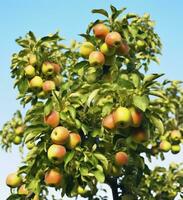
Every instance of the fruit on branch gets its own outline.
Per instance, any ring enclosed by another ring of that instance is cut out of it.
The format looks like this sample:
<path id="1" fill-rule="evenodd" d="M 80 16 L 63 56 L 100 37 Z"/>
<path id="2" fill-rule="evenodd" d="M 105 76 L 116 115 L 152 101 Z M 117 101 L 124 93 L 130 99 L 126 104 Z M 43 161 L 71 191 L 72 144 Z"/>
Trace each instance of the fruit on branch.
<path id="1" fill-rule="evenodd" d="M 52 92 L 50 91 L 55 90 L 55 85 L 54 81 L 48 80 L 44 82 L 43 81 L 43 86 L 42 87 L 44 92 Z"/>
<path id="2" fill-rule="evenodd" d="M 172 141 L 176 142 L 180 141 L 182 136 L 181 137 L 181 132 L 178 130 L 175 130 L 171 131 L 171 132 L 170 136 Z"/>
<path id="3" fill-rule="evenodd" d="M 176 154 L 180 152 L 181 148 L 182 147 L 178 144 L 174 144 L 172 145 L 171 146 L 171 152 L 174 154 Z"/>
<path id="4" fill-rule="evenodd" d="M 163 152 L 168 152 L 171 148 L 171 143 L 165 140 L 161 142 L 159 146 L 160 150 L 165 151 Z"/>
<path id="5" fill-rule="evenodd" d="M 35 68 L 31 65 L 27 65 L 29 66 L 26 66 L 24 70 L 26 75 L 29 77 L 31 77 L 35 76 Z"/>
<path id="6" fill-rule="evenodd" d="M 18 126 L 15 130 L 15 134 L 21 136 L 23 135 L 25 127 L 24 126 L 23 124 L 22 126 Z"/>
<path id="7" fill-rule="evenodd" d="M 12 187 L 10 188 L 15 188 L 20 186 L 22 183 L 22 177 L 20 176 L 15 172 L 16 173 L 12 173 L 7 176 L 6 181 L 7 186 Z"/>
<path id="8" fill-rule="evenodd" d="M 117 166 L 122 166 L 127 164 L 128 162 L 128 156 L 125 152 L 119 151 L 121 152 L 118 152 L 115 154 L 114 161 Z"/>
<path id="9" fill-rule="evenodd" d="M 109 56 L 111 56 L 115 54 L 116 48 L 108 46 L 106 43 L 104 43 L 100 46 L 100 50 L 104 55 Z"/>
<path id="10" fill-rule="evenodd" d="M 135 128 L 137 129 L 133 129 L 132 134 L 132 138 L 134 142 L 139 143 L 147 141 L 147 134 L 144 129 L 140 128 Z"/>
<path id="11" fill-rule="evenodd" d="M 125 128 L 129 126 L 131 122 L 131 114 L 128 108 L 124 107 L 119 107 L 114 111 L 113 116 L 115 124 L 119 124 L 123 127 Z"/>
<path id="12" fill-rule="evenodd" d="M 113 113 L 110 114 L 104 118 L 103 117 L 102 123 L 103 127 L 108 128 L 106 129 L 111 129 L 115 128 L 115 124 L 114 120 Z"/>
<path id="13" fill-rule="evenodd" d="M 143 116 L 141 111 L 140 111 L 133 107 L 129 108 L 129 109 L 131 113 L 131 120 L 132 118 L 131 122 L 131 126 L 135 127 L 139 127 L 141 124 Z"/>
<path id="14" fill-rule="evenodd" d="M 33 88 L 42 88 L 43 82 L 42 78 L 40 76 L 36 76 L 30 80 L 30 87 Z"/>
<path id="15" fill-rule="evenodd" d="M 18 145 L 19 144 L 21 143 L 22 139 L 20 136 L 15 136 L 13 140 L 13 143 Z"/>
<path id="16" fill-rule="evenodd" d="M 94 51 L 90 53 L 89 58 L 89 62 L 91 66 L 95 67 L 99 67 L 103 66 L 105 62 L 105 58 L 103 54 L 101 52 L 97 51 Z"/>
<path id="17" fill-rule="evenodd" d="M 97 24 L 93 27 L 93 32 L 95 36 L 96 37 L 104 40 L 107 35 L 109 32 L 110 31 L 108 27 L 105 25 L 101 23 Z"/>
<path id="18" fill-rule="evenodd" d="M 119 47 L 118 47 L 116 51 L 118 55 L 120 55 L 125 56 L 129 54 L 129 51 L 130 49 L 128 45 L 124 40 Z"/>
<path id="19" fill-rule="evenodd" d="M 34 142 L 30 141 L 26 143 L 26 145 L 27 149 L 31 150 L 35 145 Z"/>
<path id="20" fill-rule="evenodd" d="M 59 64 L 55 63 L 49 63 L 53 66 L 54 72 L 54 73 L 59 74 L 61 71 L 61 66 Z"/>
<path id="21" fill-rule="evenodd" d="M 120 47 L 121 43 L 122 43 L 122 39 L 120 34 L 117 32 L 111 32 L 109 33 L 108 33 L 105 39 L 105 43 L 111 47 Z"/>
<path id="22" fill-rule="evenodd" d="M 62 181 L 63 177 L 62 173 L 57 169 L 51 169 L 45 173 L 44 181 L 46 185 L 50 186 L 54 186 L 57 187 L 61 186 Z"/>
<path id="23" fill-rule="evenodd" d="M 94 51 L 95 47 L 94 46 L 91 42 L 85 42 L 81 45 L 80 49 L 80 53 L 82 57 L 87 58 L 88 58 L 91 52 Z"/>
<path id="24" fill-rule="evenodd" d="M 70 133 L 69 138 L 67 144 L 67 148 L 71 149 L 75 149 L 77 145 L 78 146 L 81 142 L 81 138 L 79 134 L 75 133 Z"/>
<path id="25" fill-rule="evenodd" d="M 50 146 L 48 150 L 48 159 L 52 162 L 56 164 L 62 163 L 66 154 L 66 150 L 64 146 L 55 144 L 54 144 Z"/>
<path id="26" fill-rule="evenodd" d="M 30 54 L 29 57 L 29 64 L 32 65 L 36 64 L 37 60 L 37 58 L 35 54 Z"/>
<path id="27" fill-rule="evenodd" d="M 51 134 L 51 139 L 54 144 L 65 144 L 69 138 L 69 132 L 67 128 L 60 126 L 55 128 L 54 129 Z"/>
<path id="28" fill-rule="evenodd" d="M 57 127 L 59 125 L 60 119 L 59 112 L 55 111 L 52 111 L 50 114 L 44 117 L 44 123 L 52 127 L 53 128 Z"/>
<path id="29" fill-rule="evenodd" d="M 24 186 L 26 185 L 24 184 L 20 186 L 18 190 L 18 194 L 21 195 L 28 195 L 29 193 L 28 189 Z"/>
<path id="30" fill-rule="evenodd" d="M 54 69 L 55 70 L 53 65 L 51 64 L 53 63 L 48 62 L 44 62 L 42 65 L 42 73 L 46 75 L 51 75 L 54 73 Z"/>

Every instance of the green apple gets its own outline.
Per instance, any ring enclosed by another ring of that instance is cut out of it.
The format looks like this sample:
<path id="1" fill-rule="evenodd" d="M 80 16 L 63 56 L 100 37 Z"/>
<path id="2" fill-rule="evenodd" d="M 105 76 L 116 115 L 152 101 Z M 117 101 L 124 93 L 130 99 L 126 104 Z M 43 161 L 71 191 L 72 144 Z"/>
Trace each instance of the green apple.
<path id="1" fill-rule="evenodd" d="M 168 152 L 171 148 L 171 143 L 165 140 L 161 142 L 159 146 L 161 148 L 159 149 L 165 152 Z"/>
<path id="2" fill-rule="evenodd" d="M 91 52 L 94 51 L 95 47 L 94 46 L 91 42 L 85 42 L 81 45 L 80 49 L 80 53 L 82 57 L 87 58 L 88 58 Z"/>
<path id="3" fill-rule="evenodd" d="M 33 88 L 42 88 L 43 82 L 42 78 L 40 76 L 36 76 L 30 80 L 30 87 Z"/>
<path id="4" fill-rule="evenodd" d="M 13 140 L 13 143 L 17 145 L 21 143 L 22 139 L 20 136 L 15 136 Z"/>
<path id="5" fill-rule="evenodd" d="M 54 128 L 51 134 L 51 139 L 54 144 L 64 144 L 68 141 L 69 137 L 69 132 L 67 128 L 61 126 L 57 126 L 59 127 Z"/>
<path id="6" fill-rule="evenodd" d="M 96 67 L 102 67 L 103 66 L 105 62 L 105 58 L 103 54 L 100 52 L 98 51 L 94 51 L 90 53 L 89 58 L 89 62 L 91 66 Z"/>
<path id="7" fill-rule="evenodd" d="M 178 130 L 175 130 L 171 131 L 171 132 L 170 136 L 172 141 L 176 142 L 180 141 L 182 136 L 180 131 Z"/>
<path id="8" fill-rule="evenodd" d="M 7 176 L 6 181 L 7 186 L 12 187 L 10 188 L 15 188 L 20 186 L 22 182 L 22 177 L 20 176 L 15 172 L 16 173 L 12 173 Z"/>
<path id="9" fill-rule="evenodd" d="M 87 192 L 87 190 L 81 186 L 79 185 L 77 188 L 77 193 L 82 196 L 83 195 Z"/>
<path id="10" fill-rule="evenodd" d="M 48 62 L 44 62 L 42 65 L 42 73 L 46 75 L 52 75 L 54 72 L 54 65 L 53 67 L 52 63 Z"/>
<path id="11" fill-rule="evenodd" d="M 26 75 L 26 76 L 31 77 L 35 76 L 35 68 L 31 65 L 27 65 L 29 66 L 26 66 L 24 70 Z"/>
<path id="12" fill-rule="evenodd" d="M 37 60 L 37 58 L 35 54 L 30 54 L 29 57 L 29 61 L 30 65 L 32 65 L 36 64 Z"/>
<path id="13" fill-rule="evenodd" d="M 172 145 L 171 148 L 171 152 L 174 154 L 176 154 L 180 152 L 181 148 L 182 147 L 178 144 L 174 145 Z"/>
<path id="14" fill-rule="evenodd" d="M 109 56 L 111 56 L 115 54 L 116 48 L 108 46 L 106 43 L 104 43 L 100 46 L 100 50 L 104 55 Z"/>
<path id="15" fill-rule="evenodd" d="M 15 134 L 21 136 L 23 135 L 25 127 L 24 126 L 23 124 L 22 126 L 18 126 L 15 130 Z"/>

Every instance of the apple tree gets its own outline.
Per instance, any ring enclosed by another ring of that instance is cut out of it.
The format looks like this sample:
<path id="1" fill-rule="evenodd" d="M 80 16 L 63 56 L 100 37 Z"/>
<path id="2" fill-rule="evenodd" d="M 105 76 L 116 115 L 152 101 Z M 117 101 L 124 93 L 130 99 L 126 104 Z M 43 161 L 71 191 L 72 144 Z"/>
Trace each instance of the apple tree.
<path id="1" fill-rule="evenodd" d="M 96 194 L 98 190 L 97 183 L 107 183 L 111 188 L 114 199 L 131 200 L 135 199 L 166 200 L 174 199 L 181 191 L 183 184 L 183 172 L 182 165 L 174 163 L 167 169 L 157 166 L 153 171 L 149 168 L 145 158 L 151 160 L 154 156 L 163 160 L 166 156 L 166 152 L 170 151 L 174 154 L 180 153 L 183 129 L 183 92 L 180 81 L 163 80 L 163 74 L 149 73 L 150 62 L 159 63 L 158 54 L 161 54 L 161 44 L 160 39 L 154 28 L 155 24 L 147 13 L 142 16 L 132 13 L 125 14 L 125 9 L 117 9 L 111 5 L 111 12 L 101 9 L 96 9 L 91 12 L 103 15 L 102 18 L 90 23 L 85 33 L 79 35 L 85 40 L 81 42 L 73 41 L 70 46 L 64 45 L 58 32 L 38 39 L 31 30 L 24 38 L 20 37 L 16 41 L 22 49 L 17 53 L 13 54 L 11 70 L 12 77 L 15 81 L 14 87 L 18 89 L 18 98 L 24 108 L 28 103 L 24 120 L 19 111 L 14 115 L 13 119 L 5 124 L 0 133 L 2 146 L 6 150 L 11 149 L 12 143 L 20 144 L 26 153 L 21 165 L 17 171 L 7 176 L 6 183 L 11 189 L 11 194 L 7 200 L 15 199 L 19 200 L 26 199 L 48 199 L 49 187 L 53 187 L 61 192 L 61 196 L 75 197 L 79 195 L 91 199 L 106 199 Z"/>

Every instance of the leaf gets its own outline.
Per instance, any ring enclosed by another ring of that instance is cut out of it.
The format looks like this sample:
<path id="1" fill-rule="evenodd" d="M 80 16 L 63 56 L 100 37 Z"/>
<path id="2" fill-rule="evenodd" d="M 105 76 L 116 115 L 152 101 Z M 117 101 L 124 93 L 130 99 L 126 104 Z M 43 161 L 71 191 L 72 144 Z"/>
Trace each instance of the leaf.
<path id="1" fill-rule="evenodd" d="M 50 99 L 48 99 L 45 105 L 44 110 L 44 114 L 45 116 L 49 115 L 49 114 L 51 111 L 53 107 L 52 100 Z"/>
<path id="2" fill-rule="evenodd" d="M 68 109 L 70 114 L 73 120 L 74 119 L 75 121 L 76 115 L 76 110 L 73 106 L 69 106 Z"/>
<path id="3" fill-rule="evenodd" d="M 144 95 L 145 96 L 134 96 L 133 99 L 133 103 L 136 107 L 140 109 L 144 112 L 147 108 L 149 105 L 149 98 L 148 97 Z"/>
<path id="4" fill-rule="evenodd" d="M 109 16 L 107 11 L 103 9 L 93 9 L 92 12 L 93 13 L 101 14 L 107 17 Z"/>
<path id="5" fill-rule="evenodd" d="M 92 101 L 98 93 L 100 89 L 96 89 L 93 91 L 92 92 L 89 96 L 87 101 L 87 105 L 89 108 Z"/>
<path id="6" fill-rule="evenodd" d="M 105 177 L 103 172 L 99 170 L 95 170 L 97 171 L 92 172 L 97 180 L 98 182 L 103 183 L 105 181 Z"/>
<path id="7" fill-rule="evenodd" d="M 18 84 L 18 89 L 21 94 L 25 94 L 29 87 L 29 85 L 27 79 L 24 79 L 24 78 L 20 80 Z"/>
<path id="8" fill-rule="evenodd" d="M 123 9 L 118 10 L 113 6 L 112 5 L 110 6 L 112 13 L 111 18 L 114 20 L 123 12 L 127 9 L 125 8 L 121 8 Z"/>
<path id="9" fill-rule="evenodd" d="M 36 38 L 33 32 L 32 31 L 28 31 L 30 32 L 28 33 L 31 39 L 35 42 L 36 42 Z"/>
<path id="10" fill-rule="evenodd" d="M 154 80 L 164 75 L 165 74 L 157 74 L 153 73 L 155 74 L 151 74 L 144 77 L 143 82 L 144 86 L 146 84 L 150 85 L 148 84 L 154 81 Z"/>
<path id="11" fill-rule="evenodd" d="M 133 89 L 134 87 L 133 83 L 132 83 L 129 81 L 122 78 L 119 78 L 118 81 L 119 86 L 124 87 L 122 88 Z"/>
<path id="12" fill-rule="evenodd" d="M 160 134 L 163 134 L 164 132 L 164 126 L 161 120 L 162 119 L 160 119 L 156 117 L 151 115 L 150 118 L 151 121 L 155 127 L 159 130 Z"/>
<path id="13" fill-rule="evenodd" d="M 98 153 L 94 153 L 94 156 L 102 163 L 104 168 L 107 169 L 108 167 L 108 161 L 106 157 L 102 154 Z"/>
<path id="14" fill-rule="evenodd" d="M 66 168 L 67 164 L 72 160 L 75 154 L 75 152 L 73 151 L 69 152 L 68 152 L 65 157 L 64 160 L 64 168 Z"/>

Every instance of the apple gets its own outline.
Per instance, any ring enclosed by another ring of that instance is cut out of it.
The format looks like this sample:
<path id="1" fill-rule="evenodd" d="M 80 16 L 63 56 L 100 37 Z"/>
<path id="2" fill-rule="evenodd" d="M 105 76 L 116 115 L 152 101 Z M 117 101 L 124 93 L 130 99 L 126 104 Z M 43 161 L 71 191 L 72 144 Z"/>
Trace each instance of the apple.
<path id="1" fill-rule="evenodd" d="M 43 83 L 42 88 L 44 92 L 52 92 L 50 91 L 55 90 L 55 85 L 54 81 L 48 80 L 44 82 Z"/>
<path id="2" fill-rule="evenodd" d="M 52 127 L 53 128 L 57 127 L 59 125 L 60 119 L 59 112 L 55 111 L 52 111 L 50 114 L 44 117 L 44 123 Z"/>
<path id="3" fill-rule="evenodd" d="M 131 122 L 131 126 L 135 127 L 139 127 L 141 125 L 142 119 L 143 117 L 142 112 L 141 112 L 137 109 L 133 107 L 129 108 L 129 109 L 131 113 L 131 120 L 132 118 Z"/>
<path id="4" fill-rule="evenodd" d="M 101 52 L 97 51 L 94 51 L 90 53 L 89 57 L 89 61 L 90 65 L 95 67 L 99 67 L 103 66 L 105 62 L 105 58 L 103 54 Z"/>
<path id="5" fill-rule="evenodd" d="M 100 50 L 104 55 L 109 56 L 111 56 L 115 54 L 116 48 L 108 46 L 106 43 L 104 43 L 100 46 Z"/>
<path id="6" fill-rule="evenodd" d="M 114 111 L 113 116 L 115 124 L 119 124 L 123 127 L 125 128 L 129 126 L 131 122 L 131 114 L 128 108 L 124 107 L 119 107 Z"/>
<path id="7" fill-rule="evenodd" d="M 94 46 L 91 42 L 85 42 L 81 45 L 80 49 L 80 53 L 82 57 L 87 58 L 88 58 L 91 52 L 94 51 L 95 47 Z"/>
<path id="8" fill-rule="evenodd" d="M 165 140 L 161 142 L 159 146 L 160 150 L 165 151 L 163 152 L 168 152 L 171 148 L 171 143 Z"/>
<path id="9" fill-rule="evenodd" d="M 44 62 L 42 65 L 42 73 L 46 75 L 51 75 L 54 73 L 54 69 L 55 70 L 53 65 L 51 64 L 53 63 L 48 62 Z"/>
<path id="10" fill-rule="evenodd" d="M 19 136 L 15 136 L 13 140 L 13 143 L 18 145 L 19 144 L 22 142 L 22 138 Z"/>
<path id="11" fill-rule="evenodd" d="M 105 42 L 108 46 L 113 47 L 120 47 L 121 43 L 122 43 L 122 39 L 120 34 L 117 32 L 112 32 L 108 33 L 105 39 Z"/>
<path id="12" fill-rule="evenodd" d="M 61 75 L 58 75 L 54 76 L 53 80 L 55 84 L 56 87 L 59 87 L 61 85 L 62 81 L 62 76 Z"/>
<path id="13" fill-rule="evenodd" d="M 29 63 L 30 65 L 34 65 L 37 61 L 37 58 L 35 54 L 30 54 L 29 57 Z"/>
<path id="14" fill-rule="evenodd" d="M 28 195 L 29 193 L 29 192 L 25 186 L 25 184 L 24 184 L 20 186 L 18 190 L 18 194 L 21 195 Z"/>
<path id="15" fill-rule="evenodd" d="M 175 142 L 180 141 L 182 136 L 181 137 L 181 132 L 178 130 L 173 130 L 172 132 L 171 130 L 170 138 L 171 136 L 171 140 Z"/>
<path id="16" fill-rule="evenodd" d="M 56 164 L 62 163 L 66 154 L 66 150 L 64 146 L 55 144 L 54 144 L 50 146 L 47 153 L 48 155 L 48 159 L 52 162 Z"/>
<path id="17" fill-rule="evenodd" d="M 101 23 L 97 24 L 93 27 L 93 32 L 95 36 L 96 37 L 104 40 L 107 35 L 109 32 L 110 31 L 108 27 L 105 25 Z"/>
<path id="18" fill-rule="evenodd" d="M 45 173 L 44 181 L 46 185 L 51 186 L 52 186 L 56 187 L 61 186 L 62 181 L 63 177 L 62 173 L 57 169 L 51 169 Z"/>
<path id="19" fill-rule="evenodd" d="M 68 142 L 67 143 L 67 148 L 70 149 L 75 149 L 76 146 L 81 143 L 81 138 L 79 134 L 75 133 L 70 133 Z"/>
<path id="20" fill-rule="evenodd" d="M 128 44 L 127 43 L 123 41 L 119 47 L 118 46 L 116 53 L 117 51 L 118 56 L 119 55 L 125 56 L 129 54 L 129 49 L 130 51 Z"/>
<path id="21" fill-rule="evenodd" d="M 69 132 L 67 128 L 60 126 L 59 126 L 55 128 L 54 129 L 51 134 L 51 139 L 54 144 L 65 144 L 69 138 Z"/>
<path id="22" fill-rule="evenodd" d="M 30 80 L 30 87 L 33 88 L 42 88 L 43 82 L 42 78 L 40 76 L 36 76 Z"/>
<path id="23" fill-rule="evenodd" d="M 171 152 L 174 154 L 176 154 L 180 152 L 181 148 L 182 147 L 178 144 L 175 144 L 171 146 Z"/>
<path id="24" fill-rule="evenodd" d="M 24 125 L 20 125 L 22 126 L 18 126 L 15 130 L 15 134 L 21 136 L 23 135 L 25 127 Z"/>
<path id="25" fill-rule="evenodd" d="M 115 154 L 114 161 L 117 166 L 122 166 L 127 164 L 128 162 L 128 156 L 125 152 L 119 151 L 121 152 L 118 152 Z"/>
<path id="26" fill-rule="evenodd" d="M 35 68 L 31 65 L 27 65 L 29 66 L 26 66 L 24 70 L 26 75 L 29 77 L 31 77 L 35 76 Z"/>
<path id="27" fill-rule="evenodd" d="M 26 143 L 26 145 L 27 149 L 31 150 L 35 145 L 34 142 L 30 141 Z"/>
<path id="28" fill-rule="evenodd" d="M 20 186 L 22 183 L 22 177 L 20 176 L 15 172 L 16 173 L 12 173 L 7 176 L 6 181 L 7 186 L 12 187 L 10 188 L 15 188 Z"/>
<path id="29" fill-rule="evenodd" d="M 106 56 L 105 59 L 105 65 L 110 66 L 112 66 L 116 61 L 116 56 L 114 55 L 110 56 Z"/>
<path id="30" fill-rule="evenodd" d="M 104 118 L 103 117 L 102 123 L 103 127 L 108 128 L 106 129 L 111 129 L 115 128 L 114 118 L 113 117 L 113 113 L 110 114 Z"/>
<path id="31" fill-rule="evenodd" d="M 59 74 L 61 70 L 61 66 L 59 64 L 55 63 L 50 63 L 53 67 L 54 72 L 57 74 Z"/>
<path id="32" fill-rule="evenodd" d="M 147 135 L 145 131 L 141 128 L 138 128 L 134 129 L 132 134 L 132 138 L 134 142 L 139 143 L 147 141 Z"/>

